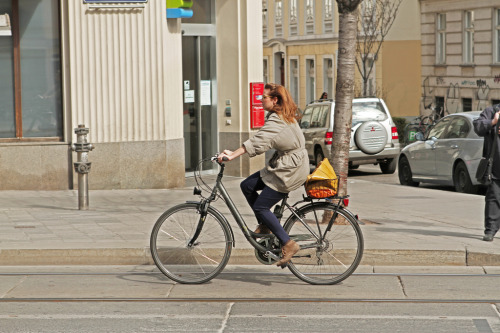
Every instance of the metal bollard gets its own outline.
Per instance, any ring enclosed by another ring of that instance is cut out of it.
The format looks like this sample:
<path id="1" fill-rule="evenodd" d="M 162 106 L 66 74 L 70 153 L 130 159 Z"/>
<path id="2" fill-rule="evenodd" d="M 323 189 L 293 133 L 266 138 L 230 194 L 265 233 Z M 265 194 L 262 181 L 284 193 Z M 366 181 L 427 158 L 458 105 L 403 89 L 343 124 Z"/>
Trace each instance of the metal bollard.
<path id="1" fill-rule="evenodd" d="M 89 129 L 84 127 L 86 126 L 82 124 L 79 124 L 77 129 L 76 127 L 74 131 L 77 136 L 77 142 L 72 144 L 71 147 L 72 150 L 77 152 L 77 162 L 74 163 L 74 168 L 78 175 L 78 188 L 79 210 L 88 210 L 89 206 L 88 185 L 88 174 L 91 168 L 91 162 L 88 162 L 88 152 L 96 148 L 91 144 L 87 142 L 87 134 L 89 133 Z"/>

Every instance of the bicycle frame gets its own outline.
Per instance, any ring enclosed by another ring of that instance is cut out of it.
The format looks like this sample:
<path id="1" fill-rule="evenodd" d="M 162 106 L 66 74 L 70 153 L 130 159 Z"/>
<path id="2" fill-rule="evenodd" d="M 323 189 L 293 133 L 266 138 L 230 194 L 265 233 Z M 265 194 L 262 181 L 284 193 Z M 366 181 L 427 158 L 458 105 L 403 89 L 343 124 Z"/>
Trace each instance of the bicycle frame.
<path id="1" fill-rule="evenodd" d="M 220 166 L 220 170 L 217 176 L 216 183 L 208 199 L 203 199 L 200 203 L 200 219 L 195 233 L 192 239 L 188 242 L 188 246 L 193 246 L 201 231 L 211 202 L 216 199 L 218 192 L 221 195 L 235 220 L 248 242 L 257 250 L 279 261 L 279 257 L 274 253 L 259 243 L 252 235 L 240 212 L 238 210 L 222 182 L 225 165 L 226 164 L 217 162 Z M 278 211 L 280 219 L 284 211 L 285 207 L 290 210 L 310 233 L 320 242 L 331 228 L 336 217 L 340 204 L 337 204 L 335 210 L 332 215 L 323 235 L 322 235 L 318 224 L 318 234 L 296 213 L 294 206 L 307 200 L 300 201 L 291 206 L 287 202 L 287 196 L 282 201 Z M 273 234 L 267 238 L 275 237 Z M 309 246 L 302 246 L 302 248 L 308 248 Z M 316 244 L 310 246 L 311 247 L 316 247 Z M 339 198 L 339 202 L 344 198 Z M 313 205 L 314 210 L 314 202 Z"/>

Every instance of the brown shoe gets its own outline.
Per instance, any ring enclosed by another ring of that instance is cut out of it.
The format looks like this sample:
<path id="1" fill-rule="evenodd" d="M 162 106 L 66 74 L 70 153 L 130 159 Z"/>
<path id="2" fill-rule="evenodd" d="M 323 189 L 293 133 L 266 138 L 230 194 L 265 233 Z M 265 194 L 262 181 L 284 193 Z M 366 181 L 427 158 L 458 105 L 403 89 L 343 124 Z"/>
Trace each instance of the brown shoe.
<path id="1" fill-rule="evenodd" d="M 262 224 L 259 224 L 257 228 L 255 229 L 254 233 L 261 234 L 269 234 L 271 233 L 270 229 L 266 226 Z"/>
<path id="2" fill-rule="evenodd" d="M 277 262 L 277 266 L 282 267 L 280 268 L 285 268 L 290 261 L 294 254 L 295 254 L 300 250 L 300 246 L 294 241 L 290 240 L 282 247 L 282 251 L 283 255 L 280 261 Z"/>

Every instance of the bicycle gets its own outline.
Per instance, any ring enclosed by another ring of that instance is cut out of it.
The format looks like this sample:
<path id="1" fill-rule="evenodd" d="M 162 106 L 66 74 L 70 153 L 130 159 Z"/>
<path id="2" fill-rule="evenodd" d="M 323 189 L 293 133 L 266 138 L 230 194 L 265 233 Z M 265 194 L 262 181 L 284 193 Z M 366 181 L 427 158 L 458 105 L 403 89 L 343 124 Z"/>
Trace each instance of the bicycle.
<path id="1" fill-rule="evenodd" d="M 194 194 L 202 197 L 199 201 L 190 201 L 170 208 L 159 217 L 152 230 L 150 241 L 150 250 L 155 263 L 161 272 L 173 281 L 185 284 L 197 284 L 207 282 L 217 276 L 226 266 L 235 243 L 233 231 L 226 217 L 210 204 L 214 201 L 221 198 L 229 209 L 237 224 L 247 240 L 255 249 L 255 255 L 260 263 L 270 265 L 279 261 L 281 253 L 281 244 L 274 234 L 257 234 L 249 230 L 242 216 L 223 185 L 222 181 L 225 165 L 217 160 L 217 155 L 210 158 L 200 160 L 197 169 L 200 179 L 195 175 L 197 185 L 194 189 Z M 300 245 L 300 249 L 288 264 L 288 268 L 296 277 L 310 284 L 329 285 L 339 283 L 351 275 L 357 268 L 363 255 L 364 243 L 357 217 L 345 207 L 348 202 L 348 196 L 344 197 L 337 196 L 325 199 L 313 199 L 307 196 L 292 205 L 287 204 L 288 195 L 280 204 L 275 206 L 274 212 L 280 221 L 286 208 L 290 213 L 283 227 L 290 237 Z M 209 160 L 217 163 L 220 168 L 214 187 L 210 188 L 203 180 L 199 171 L 200 165 Z M 209 197 L 203 197 L 202 189 L 210 193 Z"/>
<path id="2" fill-rule="evenodd" d="M 416 117 L 413 121 L 406 125 L 404 131 L 404 144 L 407 145 L 416 141 L 415 134 L 419 132 L 426 134 L 429 129 L 434 125 L 435 125 L 437 121 L 447 114 L 442 107 L 437 108 L 430 107 L 431 111 L 432 111 L 430 115 L 424 116 L 420 116 Z"/>

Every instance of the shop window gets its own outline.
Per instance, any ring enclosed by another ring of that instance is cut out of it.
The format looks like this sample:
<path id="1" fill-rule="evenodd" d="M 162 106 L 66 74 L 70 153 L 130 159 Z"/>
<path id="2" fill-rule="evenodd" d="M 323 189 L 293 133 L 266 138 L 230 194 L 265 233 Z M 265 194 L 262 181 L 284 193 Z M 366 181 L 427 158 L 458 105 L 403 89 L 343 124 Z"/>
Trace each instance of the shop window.
<path id="1" fill-rule="evenodd" d="M 0 14 L 9 14 L 11 25 L 11 36 L 0 36 L 0 140 L 5 141 L 30 141 L 34 140 L 57 141 L 63 140 L 62 117 L 61 70 L 59 18 L 59 0 L 0 0 Z"/>

